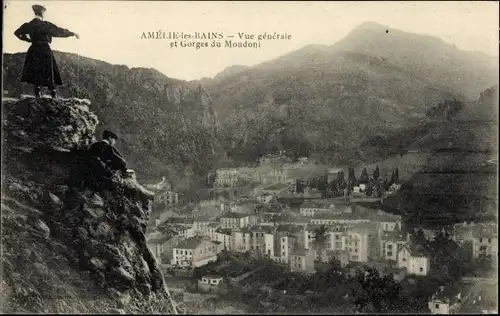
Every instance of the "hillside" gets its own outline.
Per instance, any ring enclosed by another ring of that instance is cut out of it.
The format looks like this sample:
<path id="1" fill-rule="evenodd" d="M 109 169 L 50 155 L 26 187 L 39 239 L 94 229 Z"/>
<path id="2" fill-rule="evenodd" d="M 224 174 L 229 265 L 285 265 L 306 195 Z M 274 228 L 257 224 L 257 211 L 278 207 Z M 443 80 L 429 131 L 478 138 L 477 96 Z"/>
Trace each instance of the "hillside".
<path id="1" fill-rule="evenodd" d="M 418 173 L 416 173 L 403 185 L 400 196 L 386 203 L 388 206 L 398 207 L 409 216 L 410 220 L 416 223 L 437 224 L 443 224 L 468 220 L 486 218 L 492 218 L 497 215 L 498 195 L 497 173 L 498 169 L 498 86 L 487 89 L 476 101 L 470 103 L 450 121 L 445 121 L 429 130 L 427 135 L 414 142 L 412 150 L 429 153 L 429 158 Z"/>
<path id="2" fill-rule="evenodd" d="M 142 314 L 159 313 L 173 314 L 174 310 L 163 276 L 153 255 L 147 247 L 145 234 L 152 203 L 152 195 L 133 179 L 89 177 L 89 163 L 84 154 L 93 139 L 98 120 L 95 114 L 89 111 L 88 102 L 77 99 L 60 100 L 24 98 L 19 100 L 7 99 L 2 102 L 3 116 L 2 147 L 2 236 L 2 267 L 0 299 L 3 313 L 31 314 L 36 313 L 138 313 Z"/>
<path id="3" fill-rule="evenodd" d="M 330 46 L 322 45 L 310 45 L 289 54 L 253 67 L 242 68 L 238 66 L 235 74 L 225 71 L 211 80 L 204 79 L 203 84 L 211 95 L 221 119 L 226 149 L 230 157 L 253 160 L 264 152 L 287 148 L 290 154 L 306 154 L 313 151 L 338 164 L 361 162 L 379 147 L 384 151 L 392 151 L 391 146 L 369 146 L 370 138 L 385 137 L 389 134 L 403 134 L 408 130 L 419 127 L 428 108 L 446 100 L 458 99 L 465 101 L 476 99 L 479 93 L 496 82 L 496 72 L 491 70 L 499 67 L 489 57 L 475 53 L 464 52 L 436 38 L 403 32 L 374 23 L 365 23 L 354 30 L 340 41 Z"/>
<path id="4" fill-rule="evenodd" d="M 211 167 L 212 159 L 218 155 L 220 145 L 219 138 L 219 122 L 210 97 L 206 91 L 195 84 L 169 78 L 154 69 L 134 68 L 130 69 L 125 66 L 113 65 L 100 61 L 67 53 L 55 52 L 55 56 L 58 61 L 64 85 L 59 88 L 61 97 L 76 96 L 90 99 L 95 106 L 90 107 L 100 118 L 100 123 L 96 130 L 99 138 L 103 128 L 115 131 L 121 138 L 117 145 L 139 177 L 145 181 L 157 181 L 163 174 L 179 187 L 188 185 L 182 181 L 187 177 L 185 170 L 190 168 L 194 175 L 192 180 L 205 179 L 207 170 Z M 32 88 L 19 82 L 25 54 L 4 54 L 4 89 L 8 96 L 17 97 L 22 93 L 32 94 Z"/>

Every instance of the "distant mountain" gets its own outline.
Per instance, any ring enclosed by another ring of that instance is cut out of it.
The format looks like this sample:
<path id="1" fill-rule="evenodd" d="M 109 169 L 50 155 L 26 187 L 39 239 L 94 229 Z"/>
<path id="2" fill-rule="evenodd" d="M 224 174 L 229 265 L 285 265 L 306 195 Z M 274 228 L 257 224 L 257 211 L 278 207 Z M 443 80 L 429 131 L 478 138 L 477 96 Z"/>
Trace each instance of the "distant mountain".
<path id="1" fill-rule="evenodd" d="M 193 174 L 193 178 L 206 179 L 205 174 L 211 167 L 212 160 L 218 155 L 220 144 L 218 134 L 220 129 L 219 122 L 210 97 L 204 88 L 196 84 L 170 78 L 153 69 L 137 68 L 130 69 L 125 66 L 110 64 L 100 61 L 67 53 L 55 52 L 63 78 L 64 85 L 59 88 L 61 96 L 88 98 L 92 103 L 92 109 L 101 120 L 97 130 L 98 139 L 103 129 L 114 130 L 121 138 L 117 145 L 139 177 L 147 180 L 156 181 L 164 175 L 172 182 L 187 181 L 186 171 Z M 22 93 L 32 94 L 32 88 L 19 82 L 25 54 L 4 54 L 4 94 L 17 97 Z"/>
<path id="2" fill-rule="evenodd" d="M 222 80 L 228 77 L 230 77 L 238 74 L 248 69 L 250 67 L 239 65 L 234 65 L 226 68 L 221 72 L 214 77 L 215 80 Z"/>
<path id="3" fill-rule="evenodd" d="M 366 154 L 359 145 L 374 137 L 384 137 L 402 129 L 418 127 L 427 110 L 440 102 L 455 99 L 465 101 L 475 99 L 480 92 L 497 82 L 496 72 L 491 70 L 499 68 L 493 59 L 483 54 L 464 52 L 436 38 L 408 33 L 370 22 L 363 24 L 333 45 L 310 45 L 286 55 L 253 67 L 236 67 L 236 74 L 226 70 L 211 80 L 204 80 L 203 84 L 212 97 L 215 108 L 220 117 L 228 155 L 234 159 L 253 160 L 261 154 L 282 149 L 293 155 L 304 155 L 313 152 L 337 162 L 353 162 L 366 159 Z"/>

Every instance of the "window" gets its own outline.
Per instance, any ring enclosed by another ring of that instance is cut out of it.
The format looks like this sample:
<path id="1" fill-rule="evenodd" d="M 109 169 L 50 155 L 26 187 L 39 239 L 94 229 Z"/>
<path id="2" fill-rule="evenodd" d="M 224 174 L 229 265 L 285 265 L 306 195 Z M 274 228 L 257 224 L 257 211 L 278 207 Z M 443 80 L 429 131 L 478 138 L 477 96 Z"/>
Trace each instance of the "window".
<path id="1" fill-rule="evenodd" d="M 340 238 L 340 235 L 336 235 L 335 238 L 337 240 L 341 239 Z"/>
<path id="2" fill-rule="evenodd" d="M 491 238 L 488 238 L 488 243 L 491 243 Z"/>
<path id="3" fill-rule="evenodd" d="M 285 256 L 285 252 L 283 250 L 282 255 L 283 256 Z"/>
<path id="4" fill-rule="evenodd" d="M 393 245 L 391 244 L 387 244 L 387 249 L 392 249 L 393 247 Z"/>
<path id="5" fill-rule="evenodd" d="M 358 251 L 357 247 L 355 250 L 356 254 Z"/>
<path id="6" fill-rule="evenodd" d="M 402 261 L 405 262 L 406 262 L 406 258 L 403 258 Z"/>
<path id="7" fill-rule="evenodd" d="M 440 305 L 439 304 L 435 304 L 435 308 L 438 309 L 440 308 Z"/>
<path id="8" fill-rule="evenodd" d="M 387 252 L 387 256 L 392 257 L 393 256 L 393 252 L 392 251 L 388 251 L 390 252 Z M 403 259 L 403 261 L 404 261 L 404 260 Z"/>
<path id="9" fill-rule="evenodd" d="M 483 238 L 480 238 L 480 243 L 484 242 L 483 241 Z"/>

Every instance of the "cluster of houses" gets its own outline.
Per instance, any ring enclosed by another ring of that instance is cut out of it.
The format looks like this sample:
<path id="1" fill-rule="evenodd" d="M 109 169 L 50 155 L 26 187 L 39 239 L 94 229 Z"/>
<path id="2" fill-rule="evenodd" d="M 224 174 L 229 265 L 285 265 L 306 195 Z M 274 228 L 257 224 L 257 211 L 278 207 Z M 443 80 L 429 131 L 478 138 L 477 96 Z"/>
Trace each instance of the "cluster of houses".
<path id="1" fill-rule="evenodd" d="M 481 256 L 491 257 L 492 262 L 496 267 L 498 258 L 498 243 L 497 226 L 495 222 L 477 223 L 465 223 L 454 224 L 451 235 L 452 239 L 470 251 L 473 258 L 478 258 Z"/>
<path id="2" fill-rule="evenodd" d="M 309 162 L 307 157 L 299 158 L 297 162 L 293 163 L 282 163 L 282 156 L 268 156 L 260 157 L 259 161 L 260 165 L 255 168 L 246 167 L 242 168 L 223 168 L 216 170 L 214 182 L 214 187 L 235 187 L 239 180 L 267 185 L 279 183 L 287 183 L 294 180 L 294 176 L 293 171 L 303 166 Z"/>
<path id="3" fill-rule="evenodd" d="M 149 239 L 148 244 L 157 258 L 163 258 L 165 251 L 171 251 L 169 264 L 176 267 L 199 267 L 217 260 L 217 255 L 224 250 L 234 252 L 248 252 L 256 256 L 265 256 L 279 263 L 288 265 L 292 271 L 315 273 L 314 260 L 327 262 L 333 259 L 339 261 L 343 267 L 348 267 L 352 263 L 384 262 L 388 266 L 404 270 L 406 274 L 425 275 L 429 272 L 429 259 L 423 250 L 412 244 L 408 234 L 402 231 L 401 217 L 378 210 L 365 208 L 355 205 L 337 205 L 327 202 L 304 203 L 297 214 L 285 208 L 278 211 L 268 208 L 244 212 L 242 206 L 234 203 L 222 203 L 219 209 L 224 209 L 222 215 L 215 218 L 209 216 L 199 217 L 189 221 L 176 220 L 178 243 L 167 247 L 161 244 L 165 240 Z M 321 245 L 316 243 L 315 234 L 323 224 L 325 229 L 325 238 Z M 174 225 L 174 220 L 169 218 L 170 225 Z"/>
<path id="4" fill-rule="evenodd" d="M 172 189 L 172 185 L 166 179 L 166 177 L 162 177 L 162 181 L 158 183 L 154 184 L 147 184 L 144 186 L 154 194 L 154 203 L 163 203 L 168 206 L 176 206 L 179 202 L 179 197 L 178 193 L 174 192 Z"/>

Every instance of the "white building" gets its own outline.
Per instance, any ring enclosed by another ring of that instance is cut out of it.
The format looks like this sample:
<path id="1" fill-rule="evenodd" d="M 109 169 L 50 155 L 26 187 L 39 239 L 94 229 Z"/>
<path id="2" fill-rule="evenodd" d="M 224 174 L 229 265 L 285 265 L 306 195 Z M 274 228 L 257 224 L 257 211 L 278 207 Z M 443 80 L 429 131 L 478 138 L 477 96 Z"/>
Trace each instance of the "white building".
<path id="1" fill-rule="evenodd" d="M 196 234 L 193 228 L 184 227 L 179 230 L 179 236 L 183 238 L 187 238 L 194 237 Z"/>
<path id="2" fill-rule="evenodd" d="M 217 237 L 216 232 L 221 226 L 220 223 L 216 222 L 212 222 L 205 226 L 202 234 L 201 235 L 209 237 L 211 241 L 217 241 Z"/>
<path id="3" fill-rule="evenodd" d="M 216 172 L 215 186 L 222 187 L 226 186 L 230 187 L 234 187 L 238 181 L 239 175 L 238 169 L 234 168 L 225 168 L 221 169 L 218 169 Z"/>
<path id="4" fill-rule="evenodd" d="M 408 275 L 419 275 L 423 276 L 428 274 L 430 268 L 430 264 L 428 256 L 424 253 L 423 249 L 415 246 L 409 243 L 402 246 L 398 249 L 397 260 L 397 264 L 399 268 L 406 268 Z"/>
<path id="5" fill-rule="evenodd" d="M 182 241 L 173 248 L 173 255 L 172 264 L 181 267 L 191 267 L 189 268 L 199 267 L 207 264 L 210 262 L 215 262 L 217 259 L 218 246 L 213 242 L 201 237 L 195 236 Z"/>
<path id="6" fill-rule="evenodd" d="M 231 235 L 232 239 L 232 250 L 238 252 L 245 252 L 250 251 L 250 247 L 251 241 L 250 232 L 247 228 L 243 228 L 239 230 L 233 230 Z"/>
<path id="7" fill-rule="evenodd" d="M 303 248 L 298 248 L 291 251 L 290 256 L 289 265 L 290 263 L 290 270 L 293 272 L 301 272 L 311 274 L 316 272 L 314 262 L 316 258 L 316 252 L 313 248 L 308 250 Z"/>
<path id="8" fill-rule="evenodd" d="M 291 235 L 286 235 L 288 236 L 282 236 L 279 243 L 280 245 L 279 251 L 280 253 L 280 257 L 276 256 L 275 259 L 276 259 L 280 262 L 285 263 L 289 263 L 289 259 L 291 253 L 295 247 L 296 240 L 297 240 L 295 236 Z"/>
<path id="9" fill-rule="evenodd" d="M 455 313 L 460 308 L 462 295 L 460 291 L 452 287 L 447 287 L 441 286 L 438 292 L 432 295 L 432 296 L 428 303 L 428 307 L 432 314 L 450 314 Z"/>
<path id="10" fill-rule="evenodd" d="M 165 192 L 158 193 L 154 195 L 154 202 L 157 203 L 164 203 L 167 205 L 177 205 L 178 203 L 178 193 L 171 191 L 163 191 Z"/>
<path id="11" fill-rule="evenodd" d="M 369 246 L 369 235 L 370 233 L 368 229 L 363 228 L 359 228 L 357 227 L 348 232 L 349 237 L 348 250 L 349 261 L 357 262 L 368 262 Z"/>
<path id="12" fill-rule="evenodd" d="M 218 228 L 216 232 L 216 241 L 220 242 L 222 245 L 222 249 L 229 251 L 233 250 L 232 249 L 232 230 L 230 229 Z"/>
<path id="13" fill-rule="evenodd" d="M 381 239 L 380 243 L 381 251 L 381 255 L 382 259 L 397 262 L 398 249 L 399 249 L 404 245 L 408 244 L 410 240 L 410 235 L 398 232 L 384 232 Z"/>
<path id="14" fill-rule="evenodd" d="M 209 217 L 201 216 L 203 217 L 199 217 L 193 221 L 193 228 L 196 233 L 201 235 L 205 235 L 206 232 L 208 227 L 212 222 Z"/>
<path id="15" fill-rule="evenodd" d="M 270 194 L 262 194 L 264 195 L 257 196 L 257 200 L 262 203 L 266 203 L 267 204 L 273 202 L 275 198 L 274 195 Z"/>
<path id="16" fill-rule="evenodd" d="M 250 225 L 256 224 L 256 220 L 252 214 L 242 214 L 231 212 L 224 214 L 220 219 L 221 227 L 224 228 L 236 229 L 246 227 Z"/>

